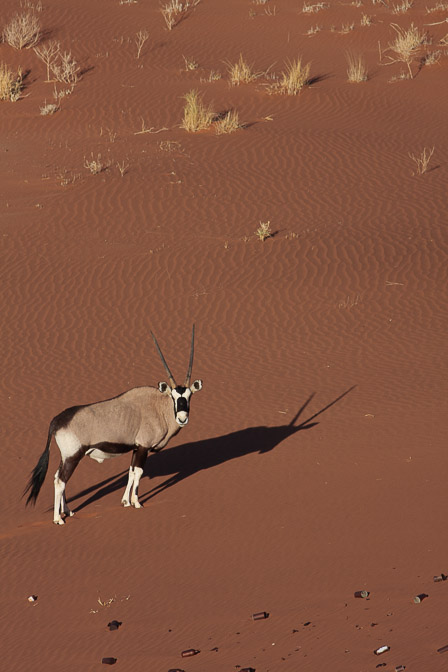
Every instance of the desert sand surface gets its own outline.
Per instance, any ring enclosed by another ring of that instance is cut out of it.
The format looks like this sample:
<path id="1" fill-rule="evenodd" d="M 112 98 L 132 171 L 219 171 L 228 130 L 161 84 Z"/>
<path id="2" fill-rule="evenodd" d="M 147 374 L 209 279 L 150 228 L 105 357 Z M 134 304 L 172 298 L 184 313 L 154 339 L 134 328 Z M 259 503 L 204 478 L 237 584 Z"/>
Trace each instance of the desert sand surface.
<path id="1" fill-rule="evenodd" d="M 42 28 L 40 47 L 55 39 L 80 67 L 74 86 L 47 77 L 45 64 L 32 49 L 0 44 L 0 61 L 24 76 L 19 99 L 0 101 L 1 345 L 2 486 L 0 496 L 1 600 L 1 667 L 9 671 L 75 672 L 105 669 L 103 657 L 115 658 L 117 671 L 227 672 L 250 668 L 259 672 L 389 672 L 404 665 L 406 672 L 435 672 L 448 669 L 447 628 L 448 581 L 434 582 L 433 576 L 448 573 L 447 510 L 447 307 L 448 5 L 431 0 L 409 3 L 329 0 L 310 9 L 297 0 L 203 0 L 169 31 L 156 0 L 75 0 L 22 3 L 2 0 L 3 28 L 17 12 L 34 12 Z M 48 474 L 35 507 L 25 508 L 22 491 L 45 445 L 50 420 L 65 408 L 109 398 L 135 386 L 154 385 L 167 378 L 150 336 L 154 331 L 177 380 L 186 375 L 192 323 L 197 326 L 193 379 L 202 378 L 204 389 L 192 399 L 190 422 L 163 451 L 148 458 L 140 487 L 141 510 L 119 506 L 129 467 L 129 454 L 100 464 L 84 458 L 66 487 L 69 504 L 77 513 L 62 526 L 52 525 L 53 477 L 59 463 L 59 449 L 52 443 Z M 217 135 L 215 122 L 201 133 L 181 128 L 186 93 L 196 89 L 218 118 L 231 109 L 239 113 L 240 129 Z M 287 65 L 300 56 L 311 72 L 298 96 L 275 92 Z M 415 27 L 425 37 L 406 63 L 389 48 L 399 32 Z M 231 86 L 228 69 L 241 55 L 258 76 L 250 82 Z M 361 83 L 347 82 L 347 53 L 362 56 L 369 76 Z M 435 149 L 426 171 L 419 175 L 416 160 L 424 150 Z M 254 232 L 268 222 L 271 236 L 262 241 Z M 40 108 L 56 101 L 60 109 L 43 115 Z M 183 659 L 180 652 L 192 648 L 201 652 Z M 136 38 L 148 32 L 138 56 Z M 106 627 L 113 619 L 122 624 L 116 631 Z"/>

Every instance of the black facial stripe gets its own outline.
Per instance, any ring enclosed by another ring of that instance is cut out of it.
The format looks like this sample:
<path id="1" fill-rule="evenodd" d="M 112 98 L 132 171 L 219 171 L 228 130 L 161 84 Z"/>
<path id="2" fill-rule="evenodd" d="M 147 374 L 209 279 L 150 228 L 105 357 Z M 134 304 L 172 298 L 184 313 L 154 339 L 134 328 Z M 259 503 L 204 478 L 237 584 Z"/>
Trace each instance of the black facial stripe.
<path id="1" fill-rule="evenodd" d="M 178 413 L 183 411 L 184 412 L 188 412 L 188 402 L 186 398 L 184 397 L 179 397 L 176 402 L 176 412 Z"/>

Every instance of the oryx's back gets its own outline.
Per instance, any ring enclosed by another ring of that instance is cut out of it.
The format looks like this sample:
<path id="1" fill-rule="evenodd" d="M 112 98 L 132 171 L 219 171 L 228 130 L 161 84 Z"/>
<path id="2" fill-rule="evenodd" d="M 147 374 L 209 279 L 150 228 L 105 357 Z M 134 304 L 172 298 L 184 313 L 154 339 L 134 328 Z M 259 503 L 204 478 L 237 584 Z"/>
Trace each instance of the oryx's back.
<path id="1" fill-rule="evenodd" d="M 68 409 L 55 418 L 56 426 L 56 432 L 66 430 L 76 437 L 80 444 L 84 446 L 90 446 L 102 443 L 134 445 L 140 443 L 152 445 L 159 437 L 160 432 L 166 430 L 166 423 L 159 424 L 167 405 L 166 400 L 155 387 L 142 387 L 132 389 L 114 398 L 77 408 L 72 416 L 72 409 Z"/>

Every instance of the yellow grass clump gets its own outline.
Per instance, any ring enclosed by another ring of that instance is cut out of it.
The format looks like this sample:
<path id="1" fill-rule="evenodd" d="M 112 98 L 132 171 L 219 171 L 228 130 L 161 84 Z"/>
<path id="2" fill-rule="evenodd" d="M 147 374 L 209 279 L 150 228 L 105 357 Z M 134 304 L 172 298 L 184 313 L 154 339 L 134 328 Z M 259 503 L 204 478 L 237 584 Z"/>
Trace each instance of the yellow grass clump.
<path id="1" fill-rule="evenodd" d="M 35 46 L 39 41 L 41 33 L 40 23 L 34 12 L 30 11 L 20 14 L 16 14 L 5 27 L 3 31 L 3 40 L 15 49 L 29 48 Z"/>
<path id="2" fill-rule="evenodd" d="M 196 90 L 190 90 L 184 97 L 186 102 L 184 107 L 183 116 L 181 127 L 182 128 L 189 132 L 195 132 L 204 130 L 210 127 L 214 120 L 215 114 L 209 106 L 205 106 Z"/>
<path id="3" fill-rule="evenodd" d="M 217 135 L 226 134 L 233 132 L 241 128 L 238 112 L 234 110 L 227 111 L 228 112 L 215 122 L 215 131 Z"/>
<path id="4" fill-rule="evenodd" d="M 360 83 L 368 80 L 368 76 L 367 69 L 364 61 L 362 56 L 355 56 L 347 52 L 347 60 L 348 64 L 347 73 L 348 81 L 351 83 Z"/>
<path id="5" fill-rule="evenodd" d="M 411 26 L 406 30 L 395 24 L 390 24 L 397 34 L 394 41 L 389 43 L 388 50 L 395 52 L 395 57 L 389 56 L 389 62 L 393 63 L 401 61 L 407 65 L 411 79 L 413 78 L 411 67 L 411 63 L 418 54 L 426 40 L 426 34 L 422 32 L 411 22 Z"/>
<path id="6" fill-rule="evenodd" d="M 255 236 L 262 242 L 263 242 L 268 238 L 272 237 L 272 232 L 270 224 L 270 221 L 264 222 L 259 221 L 261 222 L 258 228 L 254 233 Z"/>
<path id="7" fill-rule="evenodd" d="M 161 12 L 166 24 L 168 30 L 172 30 L 180 21 L 186 17 L 190 10 L 199 4 L 200 0 L 171 0 L 161 8 Z"/>
<path id="8" fill-rule="evenodd" d="M 303 66 L 301 58 L 297 58 L 297 60 L 288 63 L 285 71 L 281 72 L 281 80 L 272 85 L 268 88 L 271 93 L 279 93 L 289 95 L 298 95 L 302 90 L 304 88 L 310 84 L 309 76 L 311 64 L 309 63 Z"/>
<path id="9" fill-rule="evenodd" d="M 243 58 L 242 54 L 240 54 L 239 59 L 235 64 L 229 64 L 228 69 L 231 85 L 238 85 L 242 83 L 248 83 L 256 79 L 257 75 L 253 71 L 250 65 Z"/>
<path id="10" fill-rule="evenodd" d="M 14 73 L 5 63 L 0 63 L 0 100 L 8 100 L 12 102 L 16 102 L 20 98 L 20 94 L 23 86 L 23 79 L 21 69 L 18 69 L 17 73 Z"/>

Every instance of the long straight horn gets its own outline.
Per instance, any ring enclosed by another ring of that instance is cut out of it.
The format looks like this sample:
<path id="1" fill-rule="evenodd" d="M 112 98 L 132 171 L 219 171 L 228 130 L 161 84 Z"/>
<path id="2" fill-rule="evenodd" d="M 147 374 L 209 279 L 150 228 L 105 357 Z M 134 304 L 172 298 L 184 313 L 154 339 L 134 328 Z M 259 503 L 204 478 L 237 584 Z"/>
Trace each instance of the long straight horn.
<path id="1" fill-rule="evenodd" d="M 192 369 L 194 353 L 194 341 L 195 329 L 195 325 L 193 324 L 192 330 L 192 334 L 191 347 L 190 354 L 189 367 L 186 376 L 185 383 L 185 387 L 189 387 Z"/>
<path id="2" fill-rule="evenodd" d="M 157 350 L 166 371 L 169 377 L 169 381 L 171 388 L 175 388 L 176 384 L 174 379 L 168 366 L 162 352 L 154 335 L 152 331 L 151 330 L 151 335 L 154 341 Z"/>

